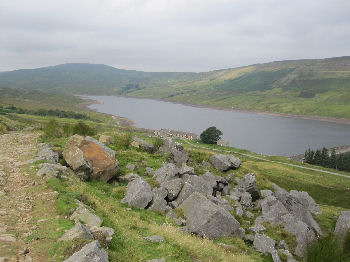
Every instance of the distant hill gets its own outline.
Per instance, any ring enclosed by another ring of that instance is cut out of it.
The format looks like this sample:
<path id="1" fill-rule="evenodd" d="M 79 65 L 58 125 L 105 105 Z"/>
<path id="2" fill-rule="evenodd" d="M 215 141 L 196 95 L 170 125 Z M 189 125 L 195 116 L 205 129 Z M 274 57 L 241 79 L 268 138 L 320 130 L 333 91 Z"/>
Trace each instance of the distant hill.
<path id="1" fill-rule="evenodd" d="M 21 88 L 79 94 L 110 94 L 154 98 L 203 105 L 285 113 L 307 115 L 316 115 L 343 118 L 350 118 L 350 57 L 338 57 L 336 58 L 282 61 L 214 71 L 201 73 L 156 73 L 117 69 L 104 65 L 82 64 L 67 64 L 31 70 L 19 70 L 0 73 L 0 87 L 13 88 Z"/>

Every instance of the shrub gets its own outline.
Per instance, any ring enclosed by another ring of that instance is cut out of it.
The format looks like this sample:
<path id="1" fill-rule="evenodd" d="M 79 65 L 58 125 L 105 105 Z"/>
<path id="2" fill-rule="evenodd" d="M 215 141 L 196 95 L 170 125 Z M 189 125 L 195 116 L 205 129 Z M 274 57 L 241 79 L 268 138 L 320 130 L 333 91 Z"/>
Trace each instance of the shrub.
<path id="1" fill-rule="evenodd" d="M 342 262 L 343 260 L 343 251 L 338 238 L 332 234 L 321 238 L 315 241 L 308 246 L 307 251 L 307 261 L 310 262 Z"/>
<path id="2" fill-rule="evenodd" d="M 57 121 L 53 119 L 51 119 L 45 126 L 44 131 L 44 135 L 49 138 L 60 137 L 62 136 L 62 131 Z"/>
<path id="3" fill-rule="evenodd" d="M 223 133 L 218 129 L 215 127 L 213 126 L 208 128 L 200 134 L 200 138 L 203 143 L 210 144 L 216 144 L 217 142 L 220 138 Z"/>
<path id="4" fill-rule="evenodd" d="M 78 123 L 73 126 L 73 134 L 79 134 L 77 135 L 87 136 L 87 135 L 91 136 L 95 134 L 96 133 L 95 130 L 83 122 L 81 121 L 78 122 Z"/>
<path id="5" fill-rule="evenodd" d="M 62 130 L 63 128 L 63 133 L 65 137 L 69 137 L 73 132 L 72 127 L 70 124 L 64 124 Z"/>
<path id="6" fill-rule="evenodd" d="M 120 149 L 125 149 L 129 148 L 132 141 L 132 134 L 130 133 L 122 133 L 118 134 L 115 140 L 116 147 Z"/>
<path id="7" fill-rule="evenodd" d="M 154 152 L 157 152 L 159 148 L 163 145 L 164 145 L 164 140 L 160 138 L 154 138 L 153 142 L 154 148 Z"/>

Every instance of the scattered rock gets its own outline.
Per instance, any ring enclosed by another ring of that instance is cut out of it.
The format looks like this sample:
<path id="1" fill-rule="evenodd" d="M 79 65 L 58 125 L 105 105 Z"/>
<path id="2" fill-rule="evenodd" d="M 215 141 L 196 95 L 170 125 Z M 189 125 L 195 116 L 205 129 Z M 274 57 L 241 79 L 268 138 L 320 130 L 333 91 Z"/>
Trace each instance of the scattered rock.
<path id="1" fill-rule="evenodd" d="M 290 250 L 284 249 L 278 249 L 278 253 L 279 252 L 283 254 L 287 257 L 287 261 L 285 262 L 299 262 L 293 258 L 293 255 L 288 251 Z"/>
<path id="2" fill-rule="evenodd" d="M 252 204 L 252 197 L 250 193 L 246 192 L 244 192 L 241 196 L 240 201 L 241 205 L 247 208 L 248 206 L 249 208 Z"/>
<path id="3" fill-rule="evenodd" d="M 179 173 L 179 169 L 172 163 L 166 163 L 168 164 L 163 164 L 161 168 L 155 171 L 153 178 L 154 178 L 160 183 L 164 183 L 162 182 L 168 181 L 176 177 Z"/>
<path id="4" fill-rule="evenodd" d="M 250 193 L 253 202 L 259 199 L 260 199 L 260 195 L 256 182 L 256 178 L 254 174 L 250 173 L 246 175 L 239 181 L 238 185 L 238 189 L 243 191 L 246 192 Z"/>
<path id="5" fill-rule="evenodd" d="M 204 160 L 202 162 L 202 166 L 205 168 L 210 168 L 211 166 L 212 165 L 208 162 Z"/>
<path id="6" fill-rule="evenodd" d="M 187 166 L 184 162 L 184 164 L 182 164 L 181 169 L 179 171 L 180 176 L 182 176 L 186 174 L 191 175 L 195 175 L 195 172 L 193 167 L 191 167 Z"/>
<path id="7" fill-rule="evenodd" d="M 67 231 L 59 240 L 60 241 L 72 240 L 79 239 L 93 239 L 93 236 L 88 228 L 80 223 L 81 222 L 77 222 L 74 227 Z"/>
<path id="8" fill-rule="evenodd" d="M 163 182 L 161 185 L 161 187 L 165 188 L 167 191 L 167 197 L 169 201 L 172 201 L 176 199 L 176 198 L 179 194 L 184 184 L 182 179 L 180 178 L 176 178 L 171 180 Z"/>
<path id="9" fill-rule="evenodd" d="M 69 140 L 63 152 L 63 156 L 65 160 L 72 168 L 80 179 L 85 180 L 91 179 L 96 180 L 108 181 L 116 175 L 119 170 L 119 162 L 115 158 L 115 152 L 96 140 L 90 137 L 84 137 L 77 135 L 73 135 Z"/>
<path id="10" fill-rule="evenodd" d="M 186 226 L 190 232 L 197 234 L 201 236 L 210 238 L 233 235 L 234 233 L 239 234 L 240 225 L 238 221 L 229 213 L 224 209 L 213 203 L 200 193 L 195 192 L 182 203 L 178 208 L 182 210 L 187 218 L 186 222 Z"/>
<path id="11" fill-rule="evenodd" d="M 98 240 L 96 240 L 86 245 L 80 250 L 64 261 L 65 262 L 95 262 L 93 261 L 100 262 L 108 262 L 108 254 L 101 246 Z"/>
<path id="12" fill-rule="evenodd" d="M 36 175 L 41 177 L 45 179 L 51 178 L 55 178 L 60 177 L 63 175 L 69 175 L 69 171 L 68 171 L 67 167 L 63 166 L 59 164 L 54 164 L 44 163 L 39 165 L 40 169 L 38 171 Z"/>
<path id="13" fill-rule="evenodd" d="M 145 175 L 150 175 L 151 176 L 152 175 L 153 177 L 154 173 L 154 169 L 150 167 L 146 167 L 145 171 Z"/>
<path id="14" fill-rule="evenodd" d="M 180 167 L 184 164 L 186 164 L 189 158 L 189 156 L 188 152 L 184 149 L 182 145 L 178 144 L 176 144 L 171 148 L 171 152 L 170 161 L 172 161 L 176 166 Z"/>
<path id="15" fill-rule="evenodd" d="M 89 226 L 89 230 L 90 230 L 94 238 L 102 242 L 107 244 L 111 241 L 114 234 L 115 233 L 114 229 L 107 227 L 101 227 L 93 226 Z"/>
<path id="16" fill-rule="evenodd" d="M 163 258 L 159 259 L 155 259 L 149 260 L 146 262 L 165 262 L 167 261 Z"/>
<path id="17" fill-rule="evenodd" d="M 171 218 L 177 225 L 182 226 L 180 225 L 185 225 L 186 221 L 178 217 L 173 210 L 169 210 L 166 215 L 167 218 Z"/>
<path id="18" fill-rule="evenodd" d="M 228 170 L 230 169 L 234 169 L 238 168 L 241 164 L 241 160 L 237 158 L 232 155 L 214 154 L 216 155 L 211 156 L 210 159 L 211 164 L 218 170 L 223 172 Z"/>
<path id="19" fill-rule="evenodd" d="M 153 236 L 148 236 L 144 238 L 146 240 L 150 242 L 154 242 L 152 243 L 159 242 L 163 242 L 165 241 L 164 237 L 156 235 L 151 235 Z"/>
<path id="20" fill-rule="evenodd" d="M 281 262 L 280 258 L 276 249 L 275 248 L 275 244 L 276 244 L 275 240 L 272 239 L 266 235 L 264 235 L 256 234 L 254 240 L 253 245 L 256 250 L 265 254 L 270 253 L 272 256 L 274 262 Z"/>
<path id="21" fill-rule="evenodd" d="M 135 137 L 133 138 L 133 142 L 135 142 L 135 145 L 138 145 L 137 147 L 139 147 L 146 151 L 147 152 L 152 153 L 154 150 L 154 145 L 150 143 L 148 143 L 145 141 L 139 138 Z M 135 147 L 137 146 L 133 146 Z"/>
<path id="22" fill-rule="evenodd" d="M 16 242 L 16 238 L 11 234 L 0 234 L 0 241 L 9 242 Z"/>
<path id="23" fill-rule="evenodd" d="M 127 188 L 126 196 L 122 199 L 121 203 L 126 203 L 130 206 L 131 206 L 143 209 L 146 208 L 151 201 L 153 197 L 151 189 L 151 187 L 144 179 L 140 178 L 138 178 L 128 183 Z"/>
<path id="24" fill-rule="evenodd" d="M 100 227 L 103 222 L 103 220 L 99 217 L 87 209 L 86 205 L 85 205 L 80 202 L 78 202 L 79 206 L 75 211 L 70 217 L 71 220 L 77 220 L 82 222 L 90 226 L 95 226 Z"/>
<path id="25" fill-rule="evenodd" d="M 237 204 L 236 211 L 236 215 L 240 217 L 242 217 L 244 213 L 243 210 L 242 205 L 241 204 Z"/>
<path id="26" fill-rule="evenodd" d="M 154 210 L 165 211 L 170 209 L 171 208 L 167 205 L 167 201 L 164 199 L 167 197 L 168 193 L 167 189 L 163 187 L 157 187 L 159 188 L 154 188 L 152 191 L 152 195 L 153 195 L 151 203 L 149 207 L 150 210 Z"/>
<path id="27" fill-rule="evenodd" d="M 270 190 L 261 190 L 260 193 L 261 193 L 261 197 L 264 198 L 269 197 L 267 196 L 272 196 L 273 192 Z"/>
<path id="28" fill-rule="evenodd" d="M 235 246 L 233 245 L 222 243 L 218 243 L 218 246 L 220 246 L 226 249 L 233 250 L 237 250 Z"/>
<path id="29" fill-rule="evenodd" d="M 305 208 L 314 214 L 321 214 L 322 212 L 319 208 L 314 200 L 307 192 L 301 191 L 291 190 L 290 193 L 290 195 L 299 200 Z"/>
<path id="30" fill-rule="evenodd" d="M 248 218 L 253 218 L 254 216 L 254 214 L 249 211 L 246 211 L 245 213 Z"/>
<path id="31" fill-rule="evenodd" d="M 256 234 L 257 233 L 262 232 L 260 231 L 265 231 L 266 229 L 263 225 L 259 224 L 257 224 L 249 228 L 249 230 Z"/>
<path id="32" fill-rule="evenodd" d="M 45 143 L 41 143 L 40 145 L 39 143 L 39 148 L 37 154 L 39 158 L 44 159 L 50 163 L 57 164 L 59 159 L 59 157 L 58 153 L 53 151 L 49 145 Z"/>

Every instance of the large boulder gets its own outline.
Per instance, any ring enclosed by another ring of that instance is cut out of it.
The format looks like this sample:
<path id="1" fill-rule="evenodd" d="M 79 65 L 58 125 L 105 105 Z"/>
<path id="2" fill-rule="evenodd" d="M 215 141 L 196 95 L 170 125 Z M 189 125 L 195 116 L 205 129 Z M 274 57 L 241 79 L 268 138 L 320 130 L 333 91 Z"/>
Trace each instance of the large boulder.
<path id="1" fill-rule="evenodd" d="M 340 215 L 338 218 L 335 229 L 334 233 L 340 236 L 342 242 L 343 242 L 346 234 L 350 229 L 350 211 L 341 211 Z"/>
<path id="2" fill-rule="evenodd" d="M 170 159 L 176 166 L 180 167 L 184 164 L 186 164 L 189 159 L 189 155 L 187 151 L 185 150 L 183 146 L 179 144 L 175 144 L 171 149 L 171 154 Z"/>
<path id="3" fill-rule="evenodd" d="M 260 194 L 257 186 L 256 179 L 255 175 L 253 173 L 249 173 L 242 178 L 238 184 L 238 189 L 244 192 L 249 192 L 252 198 L 252 201 L 256 201 L 256 200 L 260 199 Z"/>
<path id="4" fill-rule="evenodd" d="M 176 178 L 171 180 L 163 182 L 161 185 L 161 187 L 165 188 L 167 191 L 167 197 L 169 201 L 172 201 L 176 199 L 176 198 L 179 194 L 182 188 L 184 183 L 182 179 L 180 178 Z"/>
<path id="5" fill-rule="evenodd" d="M 45 143 L 41 143 L 40 145 L 39 143 L 39 148 L 37 154 L 39 158 L 44 159 L 48 162 L 50 163 L 57 164 L 59 159 L 59 157 L 58 153 L 53 151 L 49 145 Z"/>
<path id="6" fill-rule="evenodd" d="M 224 236 L 229 236 L 235 234 L 241 234 L 242 230 L 238 221 L 228 212 L 223 208 L 213 203 L 200 193 L 195 192 L 182 203 L 178 208 L 182 210 L 186 218 L 186 226 L 188 231 L 199 235 L 205 237 L 212 238 Z"/>
<path id="7" fill-rule="evenodd" d="M 143 209 L 147 207 L 148 205 L 152 200 L 153 196 L 152 192 L 151 187 L 144 179 L 140 178 L 138 178 L 128 183 L 127 188 L 126 196 L 122 199 L 121 203 L 126 203 L 130 206 L 131 206 Z"/>
<path id="8" fill-rule="evenodd" d="M 230 169 L 234 169 L 238 168 L 241 164 L 241 160 L 240 159 L 235 157 L 232 155 L 215 154 L 210 157 L 210 161 L 213 166 L 218 170 L 223 172 L 228 170 Z"/>
<path id="9" fill-rule="evenodd" d="M 85 180 L 89 179 L 96 180 L 108 181 L 116 175 L 119 170 L 119 164 L 115 157 L 115 152 L 96 140 L 92 138 L 88 137 L 84 137 L 77 135 L 73 135 L 69 140 L 63 152 L 63 156 L 65 160 L 69 165 L 75 172 L 80 179 Z"/>
<path id="10" fill-rule="evenodd" d="M 154 188 L 152 191 L 152 195 L 153 195 L 151 203 L 149 207 L 150 210 L 166 211 L 172 209 L 167 205 L 167 201 L 164 199 L 167 197 L 168 193 L 167 189 L 163 187 L 157 187 L 159 188 Z"/>
<path id="11" fill-rule="evenodd" d="M 178 168 L 172 163 L 165 163 L 167 164 L 163 164 L 163 166 L 159 169 L 154 172 L 154 174 L 153 178 L 157 180 L 160 183 L 164 183 L 162 182 L 168 181 L 175 178 L 175 177 L 179 175 L 179 168 Z"/>
<path id="12" fill-rule="evenodd" d="M 276 249 L 275 248 L 276 242 L 268 236 L 264 234 L 261 234 L 263 235 L 256 233 L 258 234 L 255 234 L 253 245 L 256 250 L 265 254 L 271 254 L 272 258 L 274 262 L 281 262 L 281 260 Z"/>
<path id="13" fill-rule="evenodd" d="M 314 200 L 308 193 L 303 191 L 291 190 L 290 193 L 290 195 L 297 199 L 301 202 L 303 206 L 311 212 L 315 214 L 321 214 L 322 212 Z"/>
<path id="14" fill-rule="evenodd" d="M 70 217 L 71 220 L 75 220 L 80 221 L 88 225 L 89 226 L 96 226 L 98 227 L 102 225 L 103 221 L 103 220 L 88 209 L 87 206 L 82 203 L 78 201 L 77 202 L 79 206 L 75 211 Z"/>
<path id="15" fill-rule="evenodd" d="M 96 240 L 86 245 L 80 250 L 64 261 L 65 262 L 108 262 L 108 254 L 101 246 L 98 240 Z"/>

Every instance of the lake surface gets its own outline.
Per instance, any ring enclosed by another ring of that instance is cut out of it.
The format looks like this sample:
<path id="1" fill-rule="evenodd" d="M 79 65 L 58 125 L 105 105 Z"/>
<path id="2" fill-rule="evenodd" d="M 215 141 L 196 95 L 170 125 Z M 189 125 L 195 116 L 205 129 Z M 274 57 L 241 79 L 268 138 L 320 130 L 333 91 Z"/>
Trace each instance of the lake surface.
<path id="1" fill-rule="evenodd" d="M 194 107 L 148 99 L 129 98 L 112 96 L 82 96 L 97 101 L 101 104 L 93 104 L 88 107 L 94 109 L 102 113 L 125 117 L 133 120 L 140 128 L 156 129 L 167 128 L 195 133 L 199 135 L 202 131 L 211 126 L 215 126 L 223 132 L 223 139 L 229 142 L 231 146 L 250 150 L 257 153 L 272 155 L 282 155 L 289 156 L 303 153 L 309 148 L 315 149 L 324 147 L 328 148 L 350 144 L 350 125 L 295 118 L 229 111 Z"/>

